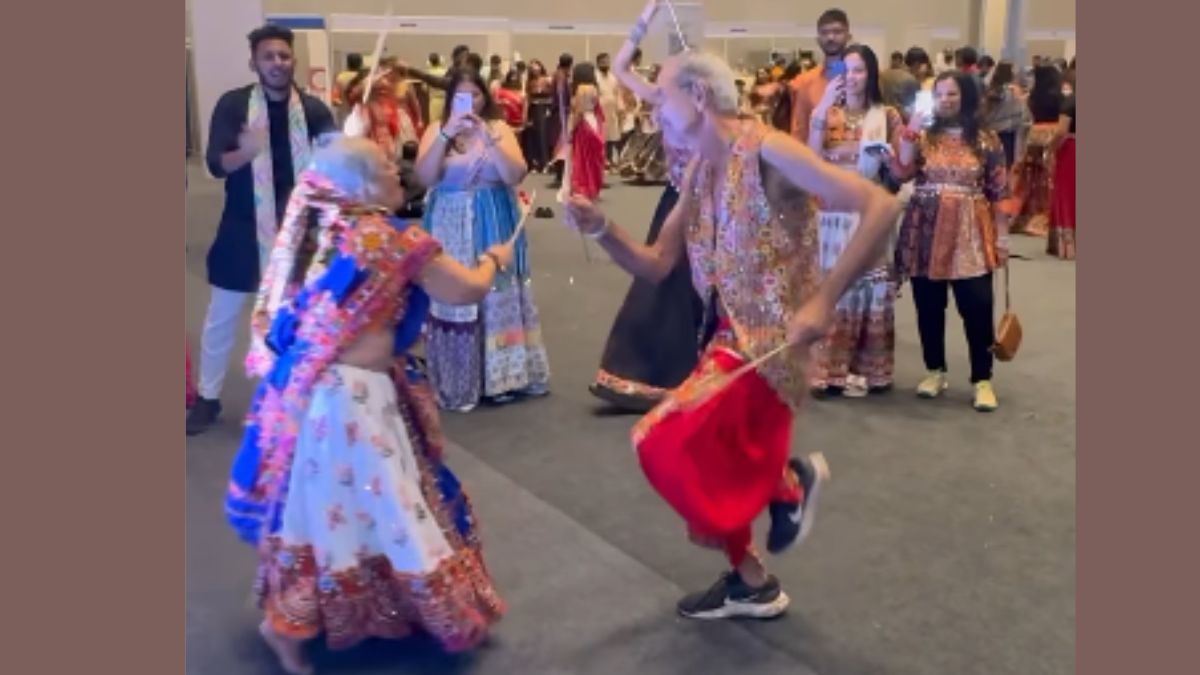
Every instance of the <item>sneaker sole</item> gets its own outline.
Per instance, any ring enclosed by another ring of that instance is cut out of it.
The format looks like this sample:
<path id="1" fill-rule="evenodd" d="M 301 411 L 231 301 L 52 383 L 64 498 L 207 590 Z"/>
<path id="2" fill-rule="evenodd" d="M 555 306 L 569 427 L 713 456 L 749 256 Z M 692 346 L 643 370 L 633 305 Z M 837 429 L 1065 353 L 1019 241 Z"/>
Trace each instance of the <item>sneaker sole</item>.
<path id="1" fill-rule="evenodd" d="M 784 613 L 790 604 L 790 600 L 786 593 L 781 590 L 778 596 L 772 601 L 768 603 L 746 603 L 726 600 L 723 606 L 716 609 L 693 613 L 687 613 L 679 611 L 680 616 L 690 619 L 701 620 L 721 620 L 741 618 L 747 618 L 763 620 L 776 618 Z"/>
<path id="2" fill-rule="evenodd" d="M 917 397 L 928 400 L 935 399 L 941 396 L 949 387 L 948 383 L 942 384 L 938 390 L 934 392 L 917 390 Z"/>

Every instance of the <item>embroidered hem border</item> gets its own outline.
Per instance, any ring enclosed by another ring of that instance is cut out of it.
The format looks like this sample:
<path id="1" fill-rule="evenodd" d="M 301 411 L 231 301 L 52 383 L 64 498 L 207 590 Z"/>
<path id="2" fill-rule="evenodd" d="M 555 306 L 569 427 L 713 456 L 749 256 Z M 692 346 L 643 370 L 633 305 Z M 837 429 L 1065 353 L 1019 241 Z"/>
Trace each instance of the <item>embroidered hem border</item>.
<path id="1" fill-rule="evenodd" d="M 595 381 L 596 385 L 624 395 L 640 397 L 653 400 L 662 399 L 670 390 L 619 377 L 603 369 L 599 369 Z"/>
<path id="2" fill-rule="evenodd" d="M 344 650 L 371 638 L 399 639 L 409 636 L 418 627 L 429 633 L 452 652 L 468 651 L 485 640 L 489 627 L 503 615 L 506 606 L 496 593 L 477 550 L 470 548 L 461 549 L 426 574 L 397 573 L 384 555 L 360 559 L 358 566 L 330 573 L 319 568 L 310 545 L 287 547 L 272 537 L 260 568 L 255 592 L 272 628 L 279 634 L 294 639 L 312 639 L 324 631 L 329 649 Z"/>

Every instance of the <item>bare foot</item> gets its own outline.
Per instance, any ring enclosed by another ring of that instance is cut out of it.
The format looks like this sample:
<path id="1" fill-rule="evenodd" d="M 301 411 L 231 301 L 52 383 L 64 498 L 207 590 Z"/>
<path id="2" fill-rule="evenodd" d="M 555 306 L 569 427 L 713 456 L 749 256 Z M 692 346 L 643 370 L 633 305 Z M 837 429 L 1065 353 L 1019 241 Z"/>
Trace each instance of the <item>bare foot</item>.
<path id="1" fill-rule="evenodd" d="M 284 671 L 291 675 L 312 675 L 315 671 L 312 664 L 308 662 L 302 651 L 300 642 L 280 636 L 271 628 L 265 619 L 259 626 L 260 635 L 276 655 Z"/>

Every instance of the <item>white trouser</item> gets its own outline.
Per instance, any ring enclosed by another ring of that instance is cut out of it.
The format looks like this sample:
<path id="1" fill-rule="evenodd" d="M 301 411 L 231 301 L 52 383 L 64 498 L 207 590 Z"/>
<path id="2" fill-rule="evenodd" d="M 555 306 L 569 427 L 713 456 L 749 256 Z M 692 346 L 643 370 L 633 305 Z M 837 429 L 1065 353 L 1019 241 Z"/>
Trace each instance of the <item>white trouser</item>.
<path id="1" fill-rule="evenodd" d="M 211 296 L 201 341 L 200 376 L 198 386 L 198 395 L 206 399 L 213 400 L 219 399 L 227 372 L 231 353 L 235 346 L 241 315 L 247 301 L 253 294 L 231 291 L 211 286 Z"/>

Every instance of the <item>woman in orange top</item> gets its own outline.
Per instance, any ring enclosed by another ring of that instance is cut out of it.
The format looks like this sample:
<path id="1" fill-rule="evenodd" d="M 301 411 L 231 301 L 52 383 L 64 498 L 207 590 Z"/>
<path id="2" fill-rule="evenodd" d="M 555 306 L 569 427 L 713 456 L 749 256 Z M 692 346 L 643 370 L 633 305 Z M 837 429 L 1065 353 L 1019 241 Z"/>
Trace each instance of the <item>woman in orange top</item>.
<path id="1" fill-rule="evenodd" d="M 947 388 L 945 345 L 945 317 L 949 289 L 953 289 L 958 310 L 963 320 L 969 349 L 971 368 L 970 379 L 975 389 L 973 406 L 982 413 L 999 407 L 992 386 L 994 327 L 993 272 L 1007 262 L 1008 180 L 1003 146 L 995 133 L 981 129 L 978 114 L 980 93 L 973 76 L 951 70 L 938 76 L 935 82 L 935 117 L 926 129 L 927 115 L 917 111 L 901 135 L 900 160 L 902 177 L 916 176 L 913 192 L 896 239 L 895 265 L 900 281 L 911 279 L 923 354 L 928 374 L 916 389 L 921 398 L 936 398 Z"/>

